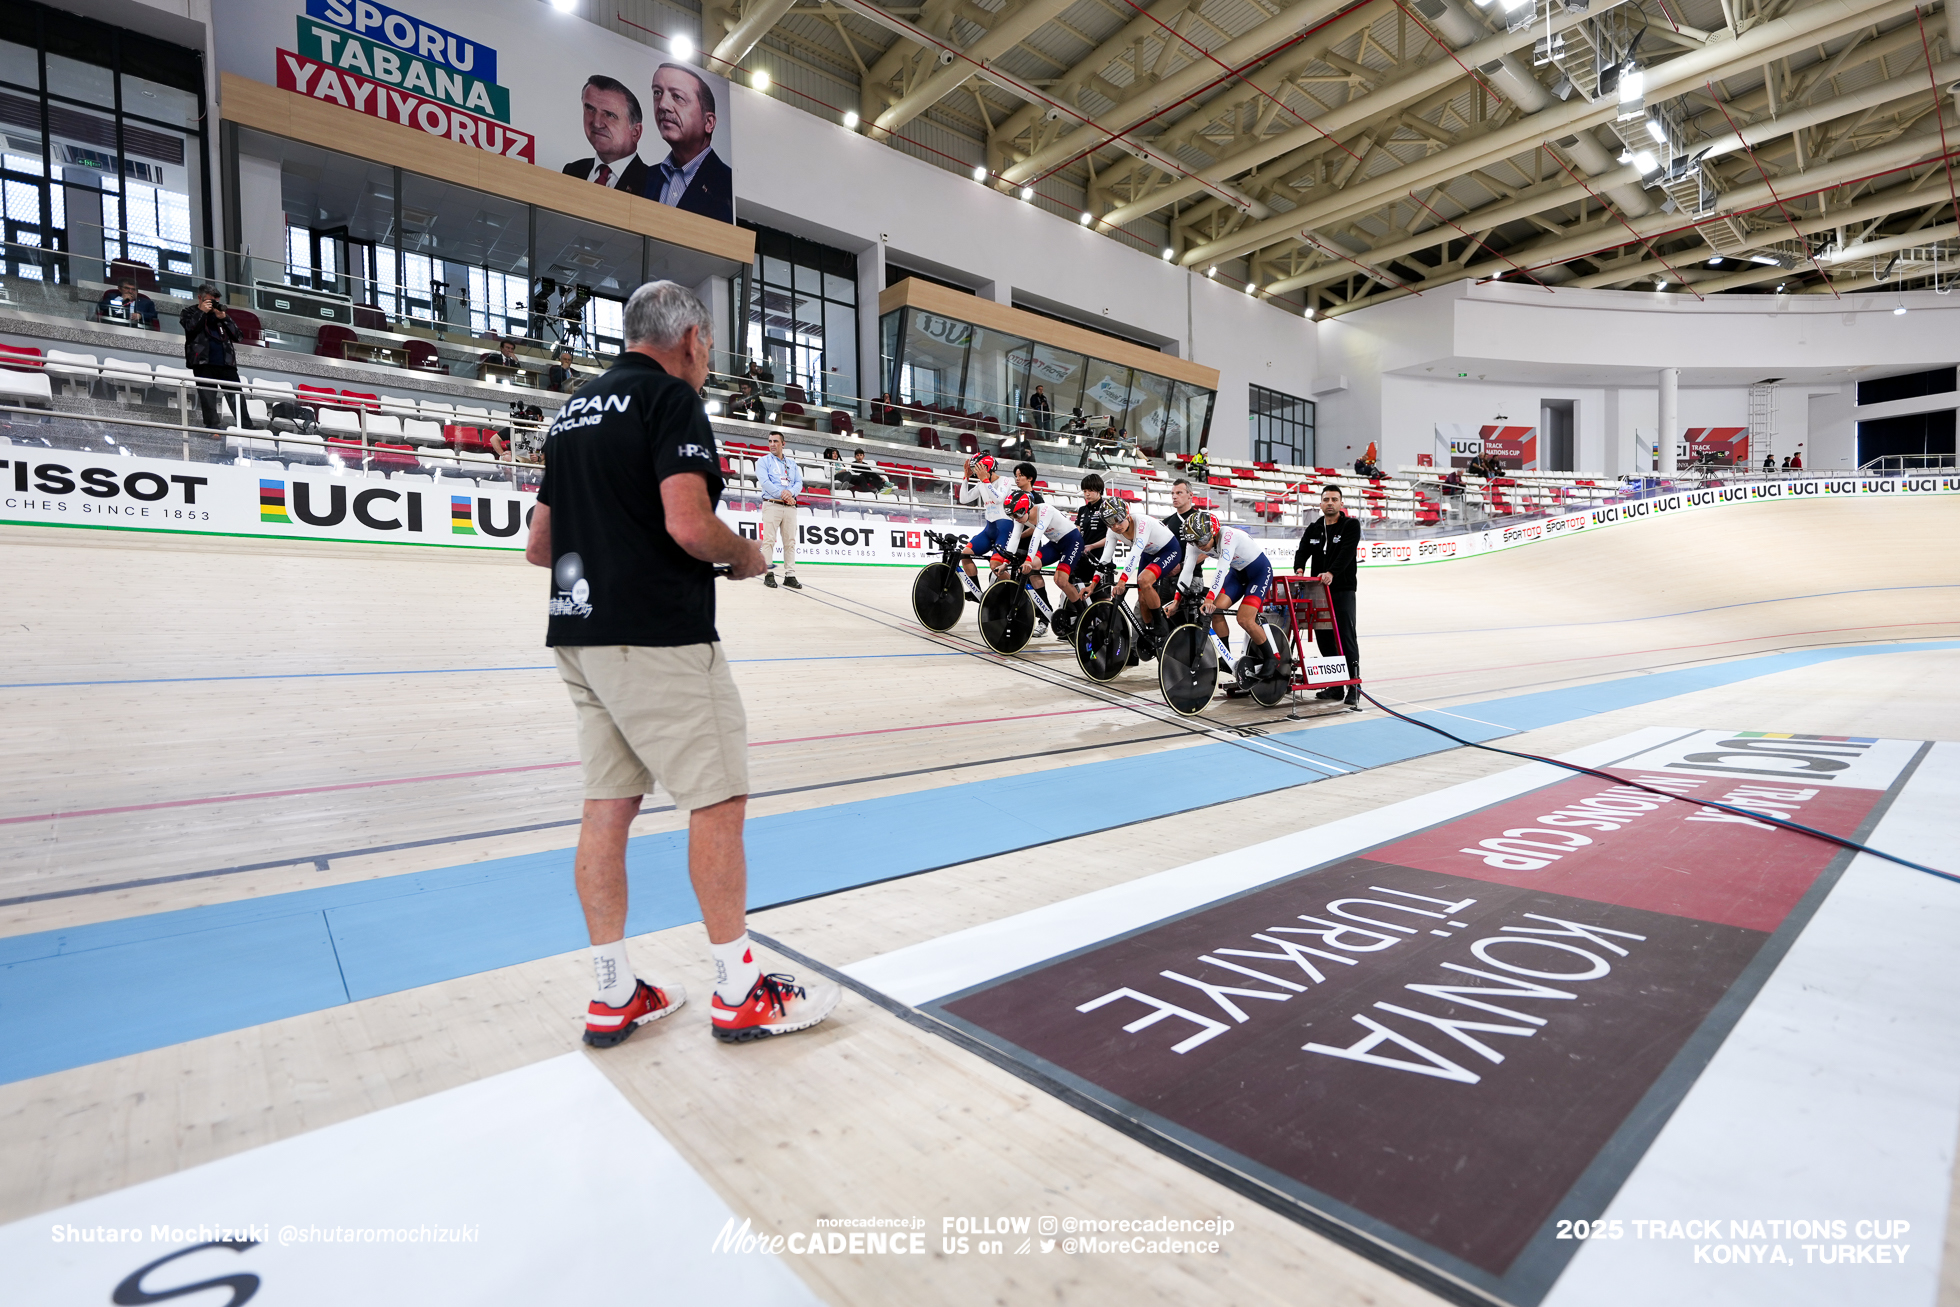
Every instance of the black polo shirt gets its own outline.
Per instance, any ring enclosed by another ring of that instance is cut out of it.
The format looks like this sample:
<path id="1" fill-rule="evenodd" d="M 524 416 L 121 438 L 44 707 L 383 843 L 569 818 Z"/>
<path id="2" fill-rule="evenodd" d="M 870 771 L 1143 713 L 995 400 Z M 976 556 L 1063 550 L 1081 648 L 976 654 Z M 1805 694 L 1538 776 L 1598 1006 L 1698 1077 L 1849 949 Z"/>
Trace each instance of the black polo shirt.
<path id="1" fill-rule="evenodd" d="M 1316 516 L 1306 528 L 1297 547 L 1294 563 L 1294 572 L 1314 575 L 1329 573 L 1333 576 L 1330 590 L 1351 592 L 1357 589 L 1357 552 L 1361 534 L 1360 522 L 1344 512 L 1331 527 L 1323 517 Z"/>
<path id="2" fill-rule="evenodd" d="M 553 558 L 546 643 L 550 646 L 630 645 L 677 646 L 717 642 L 713 566 L 686 553 L 667 532 L 660 483 L 681 472 L 703 475 L 713 505 L 723 489 L 713 432 L 697 392 L 642 353 L 626 352 L 602 375 L 586 384 L 563 408 L 547 432 L 538 502 L 549 507 Z"/>
<path id="3" fill-rule="evenodd" d="M 1106 537 L 1108 531 L 1107 516 L 1107 495 L 1093 504 L 1085 502 L 1078 507 L 1074 515 L 1075 526 L 1082 533 L 1085 550 L 1099 545 Z"/>

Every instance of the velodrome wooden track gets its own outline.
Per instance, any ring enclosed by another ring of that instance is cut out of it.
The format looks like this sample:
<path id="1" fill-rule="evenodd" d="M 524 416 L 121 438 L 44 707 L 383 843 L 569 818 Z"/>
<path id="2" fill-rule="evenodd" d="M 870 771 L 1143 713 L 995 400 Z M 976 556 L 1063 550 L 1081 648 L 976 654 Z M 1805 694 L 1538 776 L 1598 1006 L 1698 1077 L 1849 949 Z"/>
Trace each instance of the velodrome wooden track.
<path id="1" fill-rule="evenodd" d="M 0 895 L 4 936 L 570 846 L 579 802 L 570 710 L 541 644 L 543 575 L 510 556 L 0 528 L 7 575 Z M 1071 1213 L 1095 1205 L 1133 1215 L 1227 1215 L 1239 1224 L 1226 1256 L 1165 1262 L 828 1258 L 794 1267 L 830 1302 L 1430 1302 L 1428 1293 L 850 994 L 822 1032 L 747 1049 L 715 1045 L 696 1010 L 592 1059 L 741 1214 L 785 1230 L 838 1211 Z M 1960 652 L 1913 645 L 1960 637 L 1960 498 L 1877 503 L 1788 503 L 1683 515 L 1459 562 L 1367 574 L 1360 602 L 1365 671 L 1374 694 L 1436 708 L 1785 650 L 1896 641 L 1896 651 L 1799 668 L 1525 733 L 1505 746 L 1552 753 L 1656 723 L 1960 741 Z M 589 979 L 583 955 L 567 954 L 0 1086 L 1 1223 L 575 1050 Z M 1116 683 L 1137 701 L 1087 693 L 1066 651 L 1051 641 L 1010 663 L 925 640 L 911 621 L 902 571 L 806 566 L 806 594 L 725 585 L 720 627 L 749 711 L 755 817 L 1189 745 L 1204 739 L 1164 719 L 1153 680 L 1137 671 Z M 834 966 L 1516 765 L 1490 753 L 1463 749 L 761 912 L 755 929 Z M 707 987 L 700 927 L 690 924 L 634 941 L 640 968 Z M 1214 725 L 1259 725 L 1285 711 L 1220 705 Z M 1960 1302 L 1951 1225 L 1941 1300 Z M 652 811 L 635 833 L 677 828 L 672 812 Z"/>

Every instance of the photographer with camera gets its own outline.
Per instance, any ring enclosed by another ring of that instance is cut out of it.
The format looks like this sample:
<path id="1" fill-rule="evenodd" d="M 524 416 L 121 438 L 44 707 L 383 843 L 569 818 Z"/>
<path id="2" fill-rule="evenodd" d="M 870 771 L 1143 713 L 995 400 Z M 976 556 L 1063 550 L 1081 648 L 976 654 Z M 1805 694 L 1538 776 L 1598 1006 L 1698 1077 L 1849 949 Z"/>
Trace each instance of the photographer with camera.
<path id="1" fill-rule="evenodd" d="M 185 365 L 201 380 L 198 389 L 203 426 L 215 431 L 222 430 L 230 423 L 221 419 L 224 409 L 224 391 L 217 385 L 202 384 L 207 381 L 229 383 L 229 392 L 236 395 L 239 378 L 236 366 L 235 344 L 242 339 L 242 331 L 229 316 L 216 287 L 207 283 L 197 289 L 195 303 L 180 314 L 180 323 L 185 333 Z"/>

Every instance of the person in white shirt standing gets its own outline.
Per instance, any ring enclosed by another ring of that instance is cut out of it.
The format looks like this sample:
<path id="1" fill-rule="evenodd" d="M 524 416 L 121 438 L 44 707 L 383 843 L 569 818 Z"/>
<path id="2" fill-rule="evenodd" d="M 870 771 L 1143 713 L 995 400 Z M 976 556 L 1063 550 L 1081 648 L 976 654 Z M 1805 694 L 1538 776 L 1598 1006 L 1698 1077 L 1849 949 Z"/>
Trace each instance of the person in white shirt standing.
<path id="1" fill-rule="evenodd" d="M 783 585 L 799 591 L 802 587 L 796 575 L 795 550 L 797 539 L 797 496 L 804 490 L 800 464 L 786 456 L 784 434 L 774 430 L 769 437 L 770 452 L 757 461 L 756 472 L 762 498 L 760 533 L 760 549 L 767 568 L 764 578 L 765 588 L 777 588 L 774 564 L 776 541 L 780 539 L 786 576 Z"/>

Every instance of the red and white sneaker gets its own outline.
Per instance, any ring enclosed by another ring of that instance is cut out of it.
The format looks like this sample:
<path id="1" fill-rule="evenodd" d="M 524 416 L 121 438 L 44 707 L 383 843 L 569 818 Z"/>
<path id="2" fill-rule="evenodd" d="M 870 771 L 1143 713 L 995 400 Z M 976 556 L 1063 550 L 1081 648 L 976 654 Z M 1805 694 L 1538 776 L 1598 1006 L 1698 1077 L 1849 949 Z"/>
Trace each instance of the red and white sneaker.
<path id="1" fill-rule="evenodd" d="M 727 1006 L 717 992 L 711 1000 L 712 1026 L 715 1038 L 724 1042 L 739 1043 L 800 1031 L 822 1022 L 836 1006 L 841 996 L 840 986 L 824 980 L 798 981 L 792 975 L 762 973 L 740 1006 Z"/>
<path id="2" fill-rule="evenodd" d="M 583 1039 L 586 1044 L 602 1048 L 615 1046 L 624 1040 L 638 1027 L 670 1015 L 684 1005 L 686 998 L 685 990 L 678 986 L 656 987 L 643 980 L 636 980 L 636 991 L 624 1006 L 614 1007 L 595 999 L 590 1002 Z"/>

